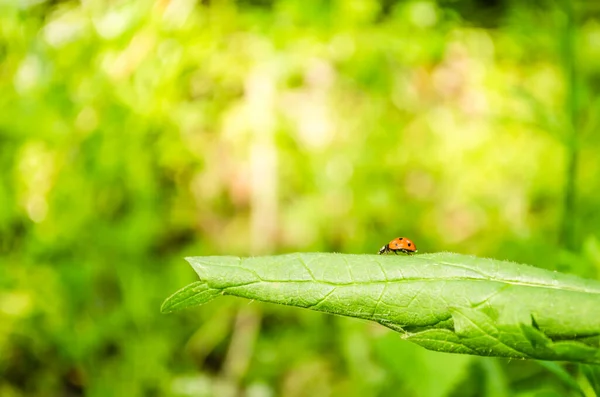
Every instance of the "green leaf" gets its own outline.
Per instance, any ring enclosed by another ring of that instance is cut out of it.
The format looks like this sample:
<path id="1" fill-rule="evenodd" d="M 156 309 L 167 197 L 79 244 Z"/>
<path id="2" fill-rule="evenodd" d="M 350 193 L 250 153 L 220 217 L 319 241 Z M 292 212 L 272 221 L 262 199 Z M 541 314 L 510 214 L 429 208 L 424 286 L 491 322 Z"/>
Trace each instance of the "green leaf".
<path id="1" fill-rule="evenodd" d="M 161 312 L 170 312 L 183 309 L 189 307 L 201 305 L 211 300 L 222 292 L 220 289 L 215 289 L 208 286 L 206 282 L 198 281 L 200 282 L 195 282 L 179 290 L 166 300 L 161 307 Z"/>
<path id="2" fill-rule="evenodd" d="M 543 361 L 539 361 L 540 365 L 554 375 L 556 379 L 558 379 L 563 382 L 563 384 L 575 393 L 580 396 L 584 396 L 586 395 L 578 383 L 576 378 L 572 375 L 561 365 L 557 363 L 553 362 Z"/>
<path id="3" fill-rule="evenodd" d="M 600 394 L 600 366 L 594 365 L 590 365 L 584 364 L 586 365 L 581 365 L 583 374 L 584 374 L 593 390 L 598 397 Z"/>
<path id="4" fill-rule="evenodd" d="M 600 282 L 510 262 L 446 253 L 404 256 L 354 255 L 319 253 L 306 253 L 252 258 L 224 257 L 187 257 L 201 280 L 178 291 L 163 303 L 162 312 L 168 312 L 205 303 L 221 294 L 299 307 L 374 321 L 399 332 L 404 338 L 431 350 L 446 352 L 527 359 L 562 360 L 586 363 L 600 363 Z"/>

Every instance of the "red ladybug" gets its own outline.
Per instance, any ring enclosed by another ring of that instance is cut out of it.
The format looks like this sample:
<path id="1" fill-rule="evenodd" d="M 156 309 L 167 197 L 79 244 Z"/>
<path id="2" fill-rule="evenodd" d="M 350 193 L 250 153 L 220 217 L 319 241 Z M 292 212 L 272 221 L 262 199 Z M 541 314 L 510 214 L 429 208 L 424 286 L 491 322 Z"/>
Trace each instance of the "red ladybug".
<path id="1" fill-rule="evenodd" d="M 389 252 L 393 252 L 397 254 L 399 251 L 407 254 L 411 254 L 417 252 L 416 245 L 410 239 L 403 237 L 399 237 L 394 239 L 390 242 L 382 247 L 379 251 L 379 254 L 383 254 Z"/>

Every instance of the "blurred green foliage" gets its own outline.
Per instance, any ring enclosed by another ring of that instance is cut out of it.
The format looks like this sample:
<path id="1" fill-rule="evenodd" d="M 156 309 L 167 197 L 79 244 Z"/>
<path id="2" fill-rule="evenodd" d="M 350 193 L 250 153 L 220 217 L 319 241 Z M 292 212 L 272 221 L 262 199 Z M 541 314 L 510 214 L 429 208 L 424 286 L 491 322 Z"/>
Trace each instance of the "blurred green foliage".
<path id="1" fill-rule="evenodd" d="M 160 301 L 172 291 L 196 279 L 182 259 L 183 255 L 276 253 L 298 251 L 373 252 L 396 235 L 410 236 L 424 253 L 445 250 L 516 260 L 598 279 L 600 272 L 599 151 L 600 145 L 600 7 L 594 2 L 441 1 L 307 0 L 202 1 L 180 0 L 100 2 L 9 0 L 0 3 L 0 396 L 231 396 L 399 395 L 424 396 L 593 395 L 594 380 L 576 366 L 549 368 L 535 362 L 517 362 L 433 353 L 401 341 L 392 331 L 349 319 L 227 298 L 201 308 L 171 316 L 159 315 Z"/>

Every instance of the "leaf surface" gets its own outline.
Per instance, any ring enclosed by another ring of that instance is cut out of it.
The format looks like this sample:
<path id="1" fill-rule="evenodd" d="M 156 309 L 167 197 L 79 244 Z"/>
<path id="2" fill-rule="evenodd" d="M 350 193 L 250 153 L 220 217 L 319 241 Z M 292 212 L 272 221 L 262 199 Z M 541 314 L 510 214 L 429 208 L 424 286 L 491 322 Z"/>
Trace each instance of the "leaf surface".
<path id="1" fill-rule="evenodd" d="M 304 253 L 275 256 L 246 258 L 232 257 L 187 257 L 201 280 L 183 288 L 164 301 L 161 311 L 168 312 L 206 303 L 222 294 L 287 305 L 374 321 L 399 332 L 404 338 L 431 350 L 478 355 L 551 360 L 564 360 L 587 363 L 600 363 L 600 282 L 510 262 L 446 253 L 405 256 L 357 255 L 321 253 Z"/>

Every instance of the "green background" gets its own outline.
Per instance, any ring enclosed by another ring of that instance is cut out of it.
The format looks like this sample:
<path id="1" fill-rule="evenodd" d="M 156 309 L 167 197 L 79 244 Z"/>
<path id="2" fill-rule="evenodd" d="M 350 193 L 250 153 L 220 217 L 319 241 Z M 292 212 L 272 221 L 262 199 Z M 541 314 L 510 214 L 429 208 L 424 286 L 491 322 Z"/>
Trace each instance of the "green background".
<path id="1" fill-rule="evenodd" d="M 0 395 L 5 396 L 412 396 L 537 396 L 594 395 L 590 384 L 578 366 L 433 353 L 401 340 L 393 331 L 361 321 L 227 297 L 198 308 L 166 316 L 158 312 L 164 297 L 198 278 L 182 257 L 192 255 L 254 255 L 306 251 L 373 253 L 395 236 L 411 237 L 421 252 L 449 251 L 512 260 L 592 278 L 600 278 L 600 134 L 600 3 L 583 1 L 381 1 L 367 0 L 191 1 L 0 1 Z"/>

